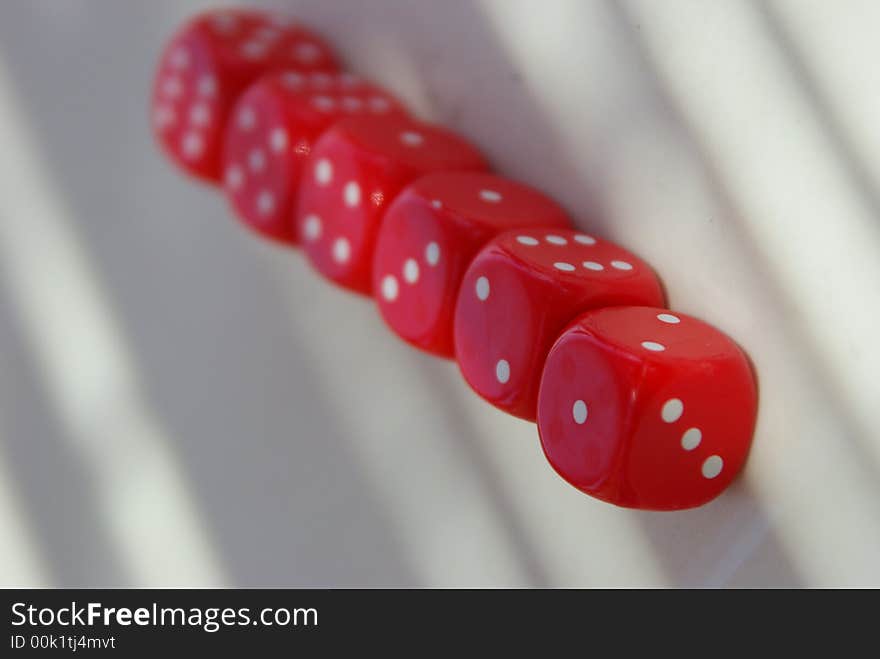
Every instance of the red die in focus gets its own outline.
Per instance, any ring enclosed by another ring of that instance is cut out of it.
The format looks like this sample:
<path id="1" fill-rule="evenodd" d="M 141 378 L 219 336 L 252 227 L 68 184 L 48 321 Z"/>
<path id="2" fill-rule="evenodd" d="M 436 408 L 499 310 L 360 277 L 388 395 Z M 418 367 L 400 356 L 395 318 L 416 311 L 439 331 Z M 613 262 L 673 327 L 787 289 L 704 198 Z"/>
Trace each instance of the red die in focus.
<path id="1" fill-rule="evenodd" d="M 373 285 L 380 310 L 388 325 L 400 336 L 417 347 L 445 357 L 454 357 L 453 312 L 461 280 L 475 253 L 498 232 L 515 227 L 569 227 L 570 223 L 565 211 L 553 201 L 534 189 L 511 180 L 481 172 L 439 172 L 422 177 L 403 191 L 388 209 L 379 232 L 373 264 Z"/>
<path id="2" fill-rule="evenodd" d="M 617 505 L 656 510 L 670 510 L 699 506 L 715 497 L 726 488 L 740 470 L 747 456 L 756 419 L 757 395 L 755 382 L 747 358 L 733 341 L 714 327 L 679 313 L 648 307 L 622 307 L 593 310 L 579 317 L 557 341 L 548 356 L 540 388 L 538 426 L 543 448 L 552 466 L 565 480 L 584 492 Z"/>
<path id="3" fill-rule="evenodd" d="M 312 171 L 302 178 L 298 201 L 297 222 L 300 239 L 314 267 L 329 279 L 344 287 L 367 294 L 372 290 L 371 270 L 375 241 L 381 219 L 388 205 L 402 188 L 420 176 L 439 170 L 483 170 L 487 165 L 477 149 L 448 130 L 402 117 L 363 117 L 344 119 L 325 132 L 315 145 L 309 163 Z"/>
<path id="4" fill-rule="evenodd" d="M 540 376 L 547 353 L 560 332 L 577 314 L 592 308 L 623 305 L 663 305 L 664 297 L 660 283 L 651 268 L 639 258 L 616 245 L 573 230 L 522 229 L 505 232 L 493 239 L 476 257 L 465 274 L 457 301 L 454 323 L 455 352 L 463 376 L 477 393 L 501 409 L 527 420 L 534 420 Z"/>
<path id="5" fill-rule="evenodd" d="M 152 98 L 153 125 L 159 141 L 172 160 L 185 171 L 201 178 L 216 182 L 220 178 L 222 138 L 228 112 L 238 96 L 248 84 L 267 71 L 292 67 L 307 71 L 337 70 L 336 61 L 328 46 L 315 35 L 285 19 L 255 11 L 230 9 L 204 12 L 186 23 L 169 42 L 162 56 L 155 80 Z"/>
<path id="6" fill-rule="evenodd" d="M 266 75 L 247 89 L 236 105 L 227 124 L 224 152 L 224 171 L 225 189 L 239 217 L 251 228 L 263 235 L 291 245 L 297 243 L 294 219 L 296 193 L 314 142 L 330 125 L 342 117 L 361 114 L 376 115 L 406 114 L 401 105 L 383 90 L 346 73 L 336 74 L 322 72 L 307 74 L 288 71 Z M 322 177 L 327 171 L 323 169 L 315 174 Z"/>

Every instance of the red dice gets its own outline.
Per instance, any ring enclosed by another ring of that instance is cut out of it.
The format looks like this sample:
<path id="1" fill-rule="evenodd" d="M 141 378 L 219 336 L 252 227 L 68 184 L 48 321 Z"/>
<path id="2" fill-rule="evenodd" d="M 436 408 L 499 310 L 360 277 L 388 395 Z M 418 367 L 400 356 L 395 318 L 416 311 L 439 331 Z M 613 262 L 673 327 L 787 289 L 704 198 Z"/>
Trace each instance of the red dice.
<path id="1" fill-rule="evenodd" d="M 439 170 L 479 170 L 487 168 L 484 159 L 475 147 L 443 128 L 399 116 L 380 117 L 363 116 L 343 119 L 327 131 L 315 144 L 309 164 L 312 171 L 302 178 L 298 200 L 297 223 L 301 242 L 314 267 L 331 281 L 355 291 L 370 295 L 372 287 L 371 269 L 376 237 L 382 216 L 389 204 L 402 188 L 420 176 Z"/>
<path id="2" fill-rule="evenodd" d="M 220 180 L 222 138 L 228 112 L 236 99 L 246 86 L 262 74 L 273 69 L 294 67 L 303 71 L 336 70 L 336 61 L 329 48 L 316 35 L 281 18 L 254 11 L 229 9 L 204 12 L 185 24 L 169 42 L 162 56 L 154 84 L 152 104 L 153 125 L 159 141 L 172 160 L 186 172 L 207 180 Z"/>
<path id="3" fill-rule="evenodd" d="M 332 123 L 345 116 L 364 114 L 380 115 L 405 114 L 403 107 L 388 93 L 347 73 L 337 74 L 322 72 L 305 74 L 293 70 L 266 75 L 247 89 L 236 105 L 227 126 L 224 150 L 224 179 L 226 192 L 239 218 L 248 226 L 262 235 L 290 245 L 297 243 L 294 217 L 296 193 L 314 142 Z M 318 177 L 326 175 L 327 169 L 312 173 Z"/>
<path id="4" fill-rule="evenodd" d="M 651 268 L 639 258 L 616 245 L 573 230 L 534 228 L 508 231 L 496 237 L 477 255 L 465 274 L 457 301 L 454 323 L 455 350 L 462 374 L 476 392 L 494 405 L 516 416 L 529 420 L 535 420 L 539 382 L 546 355 L 561 331 L 578 314 L 588 309 L 621 305 L 664 305 L 662 286 Z"/>
<path id="5" fill-rule="evenodd" d="M 622 307 L 593 310 L 579 317 L 560 337 L 548 356 L 540 388 L 538 426 L 543 448 L 552 466 L 565 480 L 584 492 L 617 505 L 654 510 L 671 510 L 699 506 L 715 497 L 726 488 L 745 463 L 756 419 L 757 399 L 756 384 L 747 358 L 733 341 L 714 327 L 684 314 L 652 307 Z"/>
<path id="6" fill-rule="evenodd" d="M 439 172 L 422 177 L 405 189 L 388 209 L 379 232 L 373 264 L 373 286 L 381 313 L 393 331 L 415 346 L 443 357 L 454 357 L 453 332 L 453 314 L 458 290 L 464 273 L 477 251 L 498 232 L 515 227 L 569 227 L 570 223 L 565 211 L 553 201 L 534 189 L 511 180 L 483 172 Z"/>

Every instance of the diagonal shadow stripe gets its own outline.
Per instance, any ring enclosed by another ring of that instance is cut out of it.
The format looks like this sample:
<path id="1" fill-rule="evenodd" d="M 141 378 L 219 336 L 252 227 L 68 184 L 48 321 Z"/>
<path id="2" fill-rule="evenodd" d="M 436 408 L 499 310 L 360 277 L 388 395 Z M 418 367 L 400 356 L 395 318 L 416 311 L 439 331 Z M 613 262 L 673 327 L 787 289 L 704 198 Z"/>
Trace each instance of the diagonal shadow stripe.
<path id="1" fill-rule="evenodd" d="M 779 51 L 794 80 L 811 106 L 818 123 L 836 152 L 840 163 L 856 191 L 860 195 L 875 217 L 880 221 L 880 190 L 874 185 L 869 169 L 858 154 L 846 132 L 843 122 L 834 110 L 815 75 L 810 72 L 796 40 L 770 2 L 750 0 L 755 12 L 761 19 L 766 29 L 776 43 Z"/>

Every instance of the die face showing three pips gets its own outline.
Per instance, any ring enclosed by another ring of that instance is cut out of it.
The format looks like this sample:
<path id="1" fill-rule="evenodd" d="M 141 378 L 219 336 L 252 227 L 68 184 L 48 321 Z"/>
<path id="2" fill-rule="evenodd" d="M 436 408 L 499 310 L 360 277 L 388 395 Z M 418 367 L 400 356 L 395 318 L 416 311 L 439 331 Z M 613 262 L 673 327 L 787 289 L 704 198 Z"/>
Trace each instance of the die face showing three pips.
<path id="1" fill-rule="evenodd" d="M 616 307 L 589 311 L 574 321 L 555 343 L 547 359 L 541 382 L 538 410 L 538 428 L 544 452 L 554 469 L 567 481 L 584 492 L 617 505 L 654 510 L 674 510 L 702 505 L 722 492 L 740 470 L 748 454 L 757 413 L 757 391 L 753 373 L 743 352 L 731 339 L 712 326 L 680 313 L 653 307 Z"/>
<path id="2" fill-rule="evenodd" d="M 375 242 L 382 218 L 388 206 L 401 189 L 417 178 L 432 171 L 453 170 L 482 170 L 487 167 L 483 156 L 464 139 L 442 128 L 400 116 L 386 117 L 363 116 L 343 119 L 323 134 L 314 147 L 310 161 L 311 171 L 302 179 L 297 207 L 297 224 L 300 240 L 313 266 L 328 279 L 348 289 L 367 294 L 372 291 L 372 267 Z"/>
<path id="3" fill-rule="evenodd" d="M 222 142 L 229 113 L 237 98 L 249 84 L 268 71 L 292 67 L 302 71 L 333 71 L 337 69 L 336 60 L 328 46 L 314 34 L 285 19 L 250 10 L 227 9 L 204 12 L 187 23 L 169 42 L 161 58 L 152 94 L 152 123 L 158 140 L 172 161 L 188 174 L 216 183 L 221 179 Z"/>
<path id="4" fill-rule="evenodd" d="M 497 236 L 474 258 L 463 279 L 455 309 L 454 336 L 456 354 L 463 377 L 478 394 L 501 409 L 527 420 L 535 420 L 539 379 L 547 352 L 565 325 L 579 313 L 589 309 L 617 305 L 661 305 L 665 302 L 662 287 L 652 269 L 635 255 L 612 243 L 570 229 L 543 229 L 509 230 Z"/>
<path id="5" fill-rule="evenodd" d="M 224 188 L 240 220 L 261 235 L 292 246 L 298 242 L 294 218 L 297 192 L 314 143 L 323 132 L 341 118 L 358 115 L 390 116 L 407 114 L 402 105 L 387 92 L 348 73 L 337 74 L 324 72 L 300 73 L 294 69 L 264 75 L 242 95 L 230 116 L 226 131 L 224 151 Z M 319 183 L 333 174 L 325 165 L 312 174 Z"/>
<path id="6" fill-rule="evenodd" d="M 379 309 L 390 328 L 409 343 L 434 354 L 450 358 L 454 356 L 453 333 L 453 315 L 457 294 L 463 275 L 474 255 L 493 236 L 505 229 L 517 227 L 537 227 L 562 228 L 570 226 L 568 216 L 560 206 L 533 188 L 499 176 L 482 172 L 440 172 L 422 177 L 406 188 L 390 206 L 382 222 L 377 241 L 373 267 L 373 288 Z"/>

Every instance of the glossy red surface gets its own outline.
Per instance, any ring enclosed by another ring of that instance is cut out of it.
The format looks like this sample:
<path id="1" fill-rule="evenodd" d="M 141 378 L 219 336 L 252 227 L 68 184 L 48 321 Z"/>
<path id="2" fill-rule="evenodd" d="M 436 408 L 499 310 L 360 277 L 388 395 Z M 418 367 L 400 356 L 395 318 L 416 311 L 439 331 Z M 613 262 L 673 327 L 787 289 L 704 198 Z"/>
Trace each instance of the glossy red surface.
<path id="1" fill-rule="evenodd" d="M 372 265 L 376 238 L 384 212 L 402 188 L 424 174 L 445 170 L 481 170 L 486 168 L 486 162 L 478 150 L 460 137 L 443 128 L 400 116 L 374 117 L 363 116 L 344 119 L 325 132 L 315 145 L 310 162 L 311 172 L 302 178 L 298 200 L 297 225 L 301 242 L 313 266 L 327 278 L 344 287 L 368 295 L 372 290 Z"/>
<path id="2" fill-rule="evenodd" d="M 211 182 L 220 181 L 223 132 L 229 112 L 237 98 L 249 84 L 268 71 L 292 68 L 303 71 L 335 71 L 338 64 L 330 48 L 316 35 L 288 20 L 258 11 L 239 9 L 205 11 L 186 23 L 170 40 L 161 57 L 154 83 L 151 103 L 153 127 L 159 142 L 170 159 L 185 172 Z"/>
<path id="3" fill-rule="evenodd" d="M 356 115 L 406 115 L 404 107 L 387 92 L 350 74 L 306 73 L 285 71 L 268 74 L 249 87 L 236 104 L 227 123 L 224 145 L 224 184 L 227 195 L 239 219 L 262 236 L 290 245 L 298 243 L 294 219 L 296 195 L 314 143 L 327 128 L 340 118 Z"/>
<path id="4" fill-rule="evenodd" d="M 540 376 L 548 351 L 566 324 L 583 311 L 600 307 L 640 304 L 663 305 L 664 297 L 660 282 L 646 262 L 614 244 L 574 230 L 529 228 L 504 232 L 492 240 L 476 257 L 465 274 L 457 300 L 454 323 L 454 336 L 456 355 L 463 377 L 478 394 L 496 406 L 516 416 L 529 420 L 535 420 Z"/>
<path id="5" fill-rule="evenodd" d="M 388 209 L 378 235 L 373 265 L 373 286 L 377 303 L 384 319 L 394 332 L 413 345 L 434 354 L 450 358 L 454 357 L 453 316 L 458 290 L 465 272 L 477 251 L 496 234 L 505 229 L 529 226 L 567 227 L 570 222 L 565 212 L 559 205 L 536 190 L 525 185 L 496 175 L 480 172 L 440 172 L 422 177 L 405 189 Z"/>
<path id="6" fill-rule="evenodd" d="M 593 496 L 621 506 L 657 510 L 671 510 L 700 506 L 720 494 L 740 471 L 749 451 L 757 410 L 757 393 L 753 374 L 742 350 L 728 337 L 710 325 L 680 313 L 653 307 L 621 307 L 593 310 L 579 317 L 557 340 L 548 357 L 541 381 L 538 411 L 538 427 L 544 453 L 556 471 L 572 485 Z"/>

